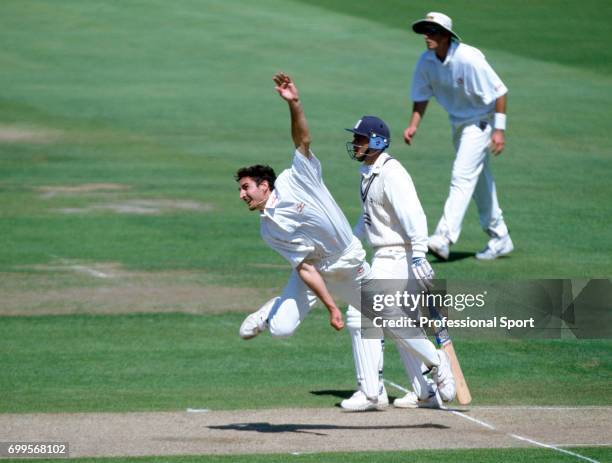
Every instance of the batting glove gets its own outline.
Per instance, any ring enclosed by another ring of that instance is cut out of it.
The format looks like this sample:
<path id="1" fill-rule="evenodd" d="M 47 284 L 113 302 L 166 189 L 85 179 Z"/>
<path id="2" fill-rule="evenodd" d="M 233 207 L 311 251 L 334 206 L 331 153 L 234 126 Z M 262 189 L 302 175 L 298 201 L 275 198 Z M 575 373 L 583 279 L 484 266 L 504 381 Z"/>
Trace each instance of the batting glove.
<path id="1" fill-rule="evenodd" d="M 434 286 L 432 281 L 435 275 L 435 273 L 433 269 L 425 257 L 414 257 L 412 261 L 411 267 L 414 275 L 422 291 L 428 291 L 432 290 Z"/>

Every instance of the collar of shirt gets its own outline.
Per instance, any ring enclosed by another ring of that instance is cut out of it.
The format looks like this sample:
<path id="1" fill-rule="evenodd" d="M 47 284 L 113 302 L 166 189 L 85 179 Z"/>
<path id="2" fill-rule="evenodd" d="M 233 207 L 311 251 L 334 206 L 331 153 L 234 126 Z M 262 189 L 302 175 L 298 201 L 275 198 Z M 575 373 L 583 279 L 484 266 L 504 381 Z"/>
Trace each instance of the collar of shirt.
<path id="1" fill-rule="evenodd" d="M 373 164 L 369 165 L 363 164 L 360 168 L 360 172 L 363 178 L 366 179 L 370 178 L 373 175 L 379 174 L 382 167 L 385 162 L 390 156 L 387 152 L 383 152 L 377 159 Z"/>
<path id="2" fill-rule="evenodd" d="M 444 66 L 448 65 L 452 59 L 458 46 L 459 46 L 459 42 L 452 39 L 445 59 L 442 64 L 437 57 L 434 50 L 429 50 L 428 52 L 427 59 L 435 62 Z"/>
<path id="3" fill-rule="evenodd" d="M 272 217 L 274 210 L 278 204 L 279 200 L 276 189 L 271 192 L 271 193 L 264 207 L 264 210 L 260 212 L 260 216 L 264 217 L 265 216 Z"/>

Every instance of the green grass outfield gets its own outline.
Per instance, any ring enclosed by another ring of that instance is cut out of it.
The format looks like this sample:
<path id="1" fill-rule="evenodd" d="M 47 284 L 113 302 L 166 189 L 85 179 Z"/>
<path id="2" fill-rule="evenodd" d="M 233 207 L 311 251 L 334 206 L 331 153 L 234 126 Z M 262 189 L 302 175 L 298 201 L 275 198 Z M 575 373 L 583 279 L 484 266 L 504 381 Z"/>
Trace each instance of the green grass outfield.
<path id="1" fill-rule="evenodd" d="M 291 148 L 287 107 L 274 92 L 270 76 L 279 69 L 289 72 L 298 83 L 312 132 L 313 148 L 323 162 L 325 181 L 352 222 L 359 212 L 357 163 L 349 160 L 344 149 L 348 128 L 364 113 L 381 115 L 392 127 L 391 153 L 403 162 L 412 176 L 433 230 L 447 194 L 453 154 L 446 115 L 432 103 L 412 148 L 402 144 L 401 135 L 410 113 L 409 88 L 415 61 L 424 48 L 422 39 L 409 31 L 409 24 L 432 8 L 448 12 L 465 41 L 482 49 L 510 89 L 506 152 L 492 162 L 501 203 L 517 249 L 510 258 L 487 264 L 468 257 L 486 242 L 472 207 L 451 263 L 432 262 L 439 277 L 469 279 L 610 277 L 612 273 L 611 188 L 612 49 L 602 45 L 612 21 L 612 4 L 606 1 L 516 0 L 484 4 L 469 0 L 442 2 L 380 0 L 372 10 L 367 2 L 307 0 L 204 0 L 102 2 L 90 0 L 2 0 L 0 10 L 0 275 L 24 273 L 23 295 L 40 287 L 67 291 L 69 275 L 48 270 L 58 263 L 115 264 L 132 272 L 194 272 L 206 284 L 239 287 L 280 288 L 287 278 L 288 266 L 260 240 L 256 213 L 246 213 L 231 175 L 241 166 L 265 161 L 279 171 L 289 165 Z M 296 406 L 331 407 L 354 389 L 349 337 L 332 332 L 322 311 L 313 312 L 293 338 L 278 341 L 265 336 L 246 344 L 235 333 L 244 314 L 195 315 L 177 314 L 76 315 L 28 317 L 0 318 L 0 412 L 42 412 L 179 410 L 191 407 L 217 409 Z M 464 341 L 456 346 L 477 404 L 610 405 L 611 341 L 551 341 Z M 294 461 L 576 461 L 572 458 L 546 449 L 292 455 Z M 202 211 L 171 210 L 155 215 L 113 212 L 108 205 L 142 201 L 197 201 Z M 288 461 L 286 454 L 217 457 L 81 459 L 95 462 Z M 403 384 L 404 377 L 394 348 L 388 348 L 386 378 Z M 120 189 L 66 194 L 66 187 L 106 182 Z M 582 448 L 575 451 L 601 461 L 610 460 L 610 448 Z M 65 188 L 63 193 L 45 195 L 45 187 Z"/>
<path id="2" fill-rule="evenodd" d="M 168 314 L 142 314 L 111 316 L 74 315 L 70 316 L 4 317 L 0 326 L 0 361 L 4 374 L 0 376 L 0 412 L 52 412 L 184 410 L 188 408 L 205 408 L 213 410 L 288 407 L 332 407 L 354 391 L 354 376 L 349 337 L 344 333 L 334 333 L 323 310 L 314 310 L 292 338 L 274 339 L 267 334 L 247 343 L 238 338 L 237 331 L 243 314 L 206 315 Z M 601 340 L 508 341 L 501 342 L 461 341 L 456 347 L 476 405 L 495 404 L 504 405 L 611 405 L 610 384 L 612 365 L 612 342 Z M 396 351 L 388 342 L 385 377 L 406 387 L 405 375 Z M 390 395 L 404 395 L 390 387 Z"/>
<path id="3" fill-rule="evenodd" d="M 32 130 L 52 141 L 0 142 L 0 271 L 24 271 L 22 266 L 52 262 L 56 258 L 119 262 L 132 269 L 200 269 L 222 284 L 280 286 L 286 277 L 286 270 L 247 271 L 245 263 L 283 263 L 259 238 L 257 214 L 249 214 L 238 200 L 232 174 L 238 166 L 264 161 L 280 170 L 289 165 L 291 148 L 287 109 L 272 89 L 271 75 L 279 68 L 291 73 L 299 84 L 313 134 L 313 147 L 324 163 L 326 182 L 352 221 L 359 211 L 357 166 L 344 152 L 347 128 L 364 113 L 377 113 L 390 123 L 394 142 L 390 151 L 409 168 L 433 230 L 447 193 L 453 154 L 446 115 L 433 103 L 412 149 L 404 146 L 400 136 L 409 114 L 408 92 L 413 67 L 424 42 L 405 26 L 431 8 L 427 2 L 379 2 L 372 15 L 347 1 L 325 3 L 330 8 L 321 8 L 312 1 L 150 1 L 102 2 L 66 0 L 26 1 L 6 0 L 0 6 L 0 68 L 0 126 Z M 458 31 L 470 43 L 482 48 L 510 89 L 507 151 L 493 162 L 501 202 L 517 248 L 512 258 L 490 264 L 464 259 L 435 266 L 439 276 L 449 278 L 578 277 L 611 275 L 610 182 L 612 143 L 608 133 L 612 99 L 609 51 L 584 38 L 606 29 L 612 18 L 609 2 L 510 1 L 493 9 L 465 0 L 447 4 Z M 59 208 L 81 208 L 134 199 L 170 199 L 198 201 L 214 208 L 211 212 L 179 212 L 151 216 L 119 214 L 99 209 L 80 214 L 63 214 Z M 105 194 L 41 196 L 38 187 L 114 182 L 131 189 Z M 471 208 L 456 253 L 474 253 L 487 241 Z"/>
<path id="4" fill-rule="evenodd" d="M 195 456 L 164 457 L 122 458 L 86 458 L 64 459 L 36 459 L 41 463 L 200 463 L 238 463 L 242 462 L 253 463 L 265 462 L 274 463 L 286 462 L 305 463 L 315 462 L 338 463 L 349 461 L 356 463 L 369 463 L 373 462 L 400 463 L 408 461 L 412 463 L 443 463 L 457 461 L 469 461 L 473 463 L 488 463 L 493 461 L 497 463 L 559 463 L 580 461 L 576 457 L 545 449 L 495 449 L 483 450 L 425 450 L 402 452 L 370 452 L 348 453 L 318 453 L 294 455 L 263 454 L 259 455 Z M 566 449 L 584 456 L 603 461 L 611 455 L 611 449 L 607 447 L 587 447 Z M 4 461 L 15 463 L 24 460 L 9 459 Z"/>

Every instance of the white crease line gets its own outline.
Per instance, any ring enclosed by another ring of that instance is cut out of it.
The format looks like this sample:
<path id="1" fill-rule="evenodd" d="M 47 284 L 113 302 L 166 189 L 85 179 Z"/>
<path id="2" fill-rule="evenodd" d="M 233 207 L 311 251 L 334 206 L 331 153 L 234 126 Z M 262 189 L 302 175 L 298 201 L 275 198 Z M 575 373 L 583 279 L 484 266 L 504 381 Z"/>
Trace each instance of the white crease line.
<path id="1" fill-rule="evenodd" d="M 73 266 L 69 267 L 78 272 L 85 273 L 91 276 L 97 277 L 100 278 L 108 278 L 111 276 L 107 274 L 88 267 L 79 265 L 71 265 Z"/>
<path id="2" fill-rule="evenodd" d="M 516 439 L 528 442 L 535 445 L 554 450 L 561 452 L 592 463 L 601 463 L 598 461 L 579 454 L 551 445 L 546 444 L 514 434 L 507 434 Z"/>
<path id="3" fill-rule="evenodd" d="M 186 411 L 188 413 L 206 413 L 210 411 L 209 409 L 201 409 L 191 408 L 187 408 Z"/>
<path id="4" fill-rule="evenodd" d="M 612 410 L 612 406 L 478 406 L 478 410 L 505 410 L 503 409 L 512 410 L 578 410 Z"/>
<path id="5" fill-rule="evenodd" d="M 598 461 L 553 445 L 546 444 L 511 433 L 504 433 L 508 436 L 519 440 L 528 442 L 534 445 L 558 451 L 592 463 L 601 463 Z M 448 410 L 453 414 L 476 423 L 491 430 L 496 430 L 495 427 L 485 422 L 455 410 Z M 383 381 L 395 388 L 406 393 L 408 392 L 408 390 L 399 385 L 388 380 L 384 379 Z M 568 408 L 573 409 L 580 407 Z M 489 408 L 495 408 L 494 406 Z"/>
<path id="6" fill-rule="evenodd" d="M 465 414 L 458 411 L 452 410 L 451 409 L 451 413 L 455 415 L 471 421 L 476 423 L 482 425 L 482 426 L 492 430 L 496 430 L 496 428 L 488 423 Z"/>
<path id="7" fill-rule="evenodd" d="M 408 393 L 409 391 L 410 390 L 406 389 L 400 385 L 397 384 L 389 380 L 385 379 L 383 379 L 384 382 L 395 388 L 400 391 L 405 392 L 403 393 Z"/>

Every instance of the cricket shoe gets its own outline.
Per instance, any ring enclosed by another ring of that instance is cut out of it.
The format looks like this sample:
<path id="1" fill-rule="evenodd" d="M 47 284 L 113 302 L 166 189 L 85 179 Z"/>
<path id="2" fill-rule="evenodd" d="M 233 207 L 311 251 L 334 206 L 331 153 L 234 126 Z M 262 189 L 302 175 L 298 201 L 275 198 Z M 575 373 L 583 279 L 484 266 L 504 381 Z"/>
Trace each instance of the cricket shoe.
<path id="1" fill-rule="evenodd" d="M 486 247 L 480 252 L 475 255 L 476 258 L 480 260 L 493 260 L 499 257 L 504 256 L 510 253 L 514 250 L 514 246 L 509 234 L 508 234 L 503 237 L 499 238 L 493 238 L 488 242 Z"/>
<path id="2" fill-rule="evenodd" d="M 441 408 L 436 397 L 436 393 L 432 391 L 427 399 L 420 399 L 416 393 L 410 390 L 406 395 L 400 398 L 395 399 L 393 403 L 394 407 L 399 408 L 409 409 L 424 408 Z"/>
<path id="3" fill-rule="evenodd" d="M 439 350 L 437 351 L 440 362 L 439 366 L 432 368 L 432 376 L 437 386 L 440 397 L 444 402 L 450 402 L 455 398 L 456 392 L 456 388 L 455 381 L 448 356 L 444 351 Z"/>
<path id="4" fill-rule="evenodd" d="M 342 401 L 340 405 L 343 410 L 354 412 L 377 410 L 383 410 L 389 406 L 389 402 L 386 390 L 383 385 L 382 390 L 378 397 L 377 401 L 368 398 L 362 390 L 358 390 L 349 398 Z"/>
<path id="5" fill-rule="evenodd" d="M 431 253 L 436 257 L 441 260 L 448 260 L 450 252 L 449 247 L 450 246 L 448 240 L 444 237 L 440 235 L 434 234 L 429 237 L 428 242 L 428 248 Z"/>
<path id="6" fill-rule="evenodd" d="M 268 328 L 268 318 L 271 310 L 278 298 L 276 296 L 264 304 L 260 309 L 246 317 L 241 326 L 239 332 L 240 338 L 247 340 L 255 337 Z"/>

